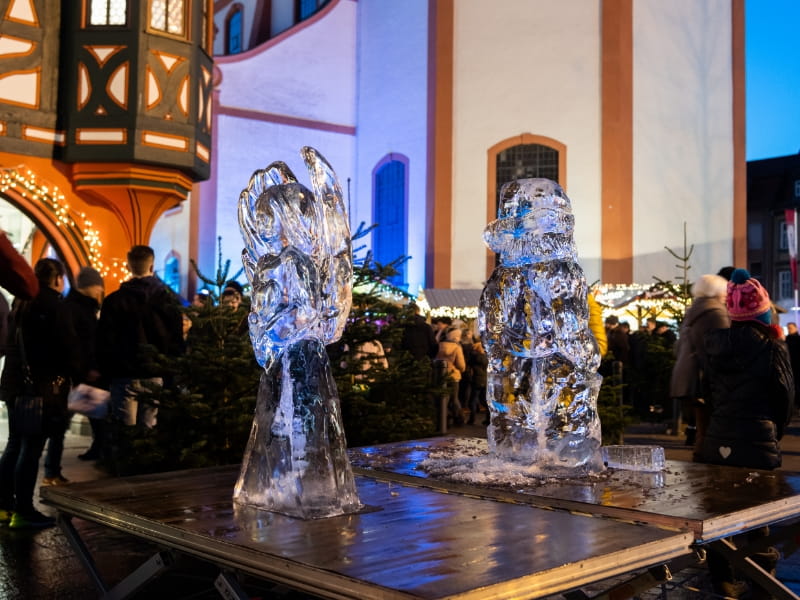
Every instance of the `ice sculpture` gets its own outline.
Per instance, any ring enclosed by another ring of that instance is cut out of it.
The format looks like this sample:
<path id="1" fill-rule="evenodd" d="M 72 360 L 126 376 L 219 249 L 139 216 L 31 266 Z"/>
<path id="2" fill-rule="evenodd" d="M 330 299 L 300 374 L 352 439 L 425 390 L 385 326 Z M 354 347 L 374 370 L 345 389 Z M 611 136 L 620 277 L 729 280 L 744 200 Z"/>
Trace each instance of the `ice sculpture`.
<path id="1" fill-rule="evenodd" d="M 264 368 L 258 392 L 256 412 L 234 496 L 234 501 L 305 519 L 352 513 L 361 509 L 349 460 L 339 407 L 339 400 L 325 346 L 340 338 L 352 303 L 352 253 L 349 225 L 339 184 L 331 167 L 317 151 L 306 146 L 300 151 L 310 174 L 313 192 L 301 185 L 286 164 L 276 161 L 263 170 L 256 171 L 239 197 L 239 221 L 245 245 L 241 258 L 252 289 L 252 305 L 249 321 L 250 336 L 258 363 Z"/>
<path id="2" fill-rule="evenodd" d="M 597 472 L 604 468 L 600 454 L 601 434 L 596 402 L 602 378 L 597 374 L 600 358 L 595 339 L 588 326 L 587 286 L 583 272 L 578 263 L 573 239 L 574 219 L 569 200 L 558 184 L 546 179 L 521 179 L 504 185 L 501 191 L 498 218 L 485 228 L 484 239 L 489 248 L 499 254 L 499 261 L 483 291 L 479 308 L 479 327 L 489 360 L 487 390 L 490 418 L 487 435 L 490 451 L 495 457 L 558 471 L 562 467 L 572 471 Z"/>

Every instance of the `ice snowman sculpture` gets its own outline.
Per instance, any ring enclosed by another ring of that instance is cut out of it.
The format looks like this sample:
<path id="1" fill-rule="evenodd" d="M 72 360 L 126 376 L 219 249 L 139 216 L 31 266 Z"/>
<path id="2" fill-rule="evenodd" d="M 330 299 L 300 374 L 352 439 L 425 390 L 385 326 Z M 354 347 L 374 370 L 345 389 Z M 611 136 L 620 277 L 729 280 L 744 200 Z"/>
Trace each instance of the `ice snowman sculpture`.
<path id="1" fill-rule="evenodd" d="M 490 452 L 498 458 L 553 470 L 597 472 L 604 468 L 600 454 L 601 432 L 596 403 L 602 378 L 597 374 L 600 358 L 595 339 L 588 326 L 587 283 L 577 259 L 573 236 L 574 220 L 569 200 L 558 183 L 538 178 L 513 181 L 502 186 L 497 220 L 488 224 L 483 237 L 489 248 L 499 255 L 498 263 L 483 291 L 479 308 L 479 328 L 489 361 L 487 391 L 490 419 L 487 433 Z"/>
<path id="2" fill-rule="evenodd" d="M 235 502 L 307 519 L 357 512 L 361 507 L 347 454 L 338 396 L 325 346 L 340 338 L 352 303 L 352 255 L 349 225 L 340 187 L 332 168 L 316 150 L 306 146 L 300 151 L 311 177 L 312 191 L 300 184 L 285 162 L 276 162 L 254 173 L 239 199 L 239 222 L 245 244 L 242 257 L 246 275 L 252 287 L 252 307 L 248 318 L 250 335 L 257 361 L 263 368 L 257 399 L 256 412 L 234 495 Z"/>

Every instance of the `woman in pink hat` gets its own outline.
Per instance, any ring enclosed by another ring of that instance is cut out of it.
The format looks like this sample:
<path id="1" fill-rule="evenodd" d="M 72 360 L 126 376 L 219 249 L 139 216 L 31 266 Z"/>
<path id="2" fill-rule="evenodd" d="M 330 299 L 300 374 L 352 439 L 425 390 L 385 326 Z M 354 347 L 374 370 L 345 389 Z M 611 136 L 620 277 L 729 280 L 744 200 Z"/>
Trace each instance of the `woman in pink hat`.
<path id="1" fill-rule="evenodd" d="M 772 306 L 766 290 L 743 269 L 735 269 L 728 284 L 726 303 L 731 322 L 731 328 L 711 331 L 704 337 L 711 385 L 711 414 L 709 426 L 701 450 L 701 461 L 707 463 L 765 469 L 773 469 L 782 465 L 779 442 L 790 419 L 794 392 L 794 382 L 788 354 L 780 327 L 772 324 Z"/>
<path id="2" fill-rule="evenodd" d="M 711 387 L 710 422 L 703 441 L 699 458 L 701 462 L 759 469 L 773 469 L 781 466 L 780 440 L 790 419 L 794 393 L 794 382 L 788 353 L 780 326 L 772 325 L 772 306 L 766 290 L 745 269 L 735 269 L 728 284 L 726 303 L 731 322 L 730 328 L 713 330 L 707 333 L 704 340 Z M 729 597 L 739 597 L 747 592 L 748 582 L 738 580 L 733 568 L 724 557 L 709 547 L 707 557 L 712 583 L 716 592 Z M 774 572 L 779 556 L 777 549 L 769 547 L 749 556 L 764 570 Z M 752 542 L 769 533 L 767 528 L 761 528 L 740 535 Z"/>

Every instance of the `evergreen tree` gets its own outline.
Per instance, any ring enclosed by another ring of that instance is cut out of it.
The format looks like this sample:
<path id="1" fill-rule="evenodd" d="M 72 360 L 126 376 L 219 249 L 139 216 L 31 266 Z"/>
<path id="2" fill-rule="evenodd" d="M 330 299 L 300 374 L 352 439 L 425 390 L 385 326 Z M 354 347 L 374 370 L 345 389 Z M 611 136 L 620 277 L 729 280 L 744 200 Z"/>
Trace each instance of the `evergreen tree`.
<path id="1" fill-rule="evenodd" d="M 412 298 L 401 290 L 385 283 L 398 273 L 397 268 L 408 257 L 401 257 L 384 266 L 374 261 L 371 253 L 367 252 L 364 257 L 355 261 L 353 303 L 348 323 L 340 340 L 328 348 L 340 398 L 345 429 L 349 446 L 356 446 L 419 438 L 434 434 L 436 430 L 436 407 L 434 399 L 442 390 L 433 383 L 430 361 L 416 361 L 402 346 L 403 328 L 415 315 L 410 307 Z M 373 354 L 363 352 L 363 344 L 370 344 L 377 340 L 383 348 L 386 361 Z M 357 239 L 366 233 L 362 225 L 353 237 Z"/>
<path id="2" fill-rule="evenodd" d="M 244 308 L 234 311 L 224 305 L 187 309 L 193 324 L 187 339 L 187 352 L 181 356 L 169 358 L 155 355 L 154 359 L 169 371 L 164 387 L 141 395 L 140 401 L 158 405 L 158 422 L 155 428 L 128 427 L 112 423 L 114 444 L 112 456 L 107 465 L 116 474 L 155 472 L 236 463 L 240 462 L 250 431 L 261 370 L 255 360 L 249 338 L 243 325 L 246 314 Z"/>

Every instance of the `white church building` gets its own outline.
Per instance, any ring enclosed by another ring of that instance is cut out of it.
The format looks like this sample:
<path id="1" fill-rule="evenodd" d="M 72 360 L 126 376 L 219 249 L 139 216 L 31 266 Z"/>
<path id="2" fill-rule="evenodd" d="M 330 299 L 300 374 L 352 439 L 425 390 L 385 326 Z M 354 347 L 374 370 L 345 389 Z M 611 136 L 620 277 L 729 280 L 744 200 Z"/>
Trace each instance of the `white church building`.
<path id="1" fill-rule="evenodd" d="M 303 183 L 309 182 L 298 150 L 307 144 L 321 152 L 335 169 L 349 206 L 351 226 L 379 224 L 365 242 L 381 263 L 409 255 L 397 282 L 413 294 L 424 288 L 481 288 L 495 261 L 482 242 L 483 229 L 495 216 L 499 186 L 518 177 L 546 177 L 558 181 L 572 200 L 579 258 L 589 282 L 645 283 L 678 277 L 675 261 L 664 247 L 682 251 L 685 237 L 694 247 L 691 263 L 694 276 L 746 260 L 744 120 L 744 0 L 441 0 L 215 1 L 215 40 L 211 178 L 194 188 L 187 206 L 164 215 L 154 231 L 152 246 L 196 257 L 203 273 L 215 272 L 220 237 L 223 256 L 237 264 L 242 246 L 237 220 L 237 201 L 252 172 L 280 159 L 288 164 Z"/>

